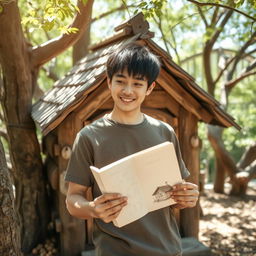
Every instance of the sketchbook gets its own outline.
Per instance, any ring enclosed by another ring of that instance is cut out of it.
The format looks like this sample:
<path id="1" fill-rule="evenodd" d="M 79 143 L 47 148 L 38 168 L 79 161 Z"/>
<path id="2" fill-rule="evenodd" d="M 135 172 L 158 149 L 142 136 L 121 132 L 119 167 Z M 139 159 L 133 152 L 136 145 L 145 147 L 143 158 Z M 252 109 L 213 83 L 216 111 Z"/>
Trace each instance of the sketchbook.
<path id="1" fill-rule="evenodd" d="M 118 193 L 128 197 L 128 203 L 121 211 L 118 217 L 113 222 L 115 226 L 120 227 L 124 226 L 142 217 L 150 212 L 175 204 L 174 200 L 167 196 L 166 191 L 170 191 L 173 185 L 182 182 L 182 179 L 173 143 L 169 142 L 165 142 L 160 144 L 138 152 L 123 158 L 99 169 L 93 166 L 90 167 L 97 183 L 102 193 Z"/>

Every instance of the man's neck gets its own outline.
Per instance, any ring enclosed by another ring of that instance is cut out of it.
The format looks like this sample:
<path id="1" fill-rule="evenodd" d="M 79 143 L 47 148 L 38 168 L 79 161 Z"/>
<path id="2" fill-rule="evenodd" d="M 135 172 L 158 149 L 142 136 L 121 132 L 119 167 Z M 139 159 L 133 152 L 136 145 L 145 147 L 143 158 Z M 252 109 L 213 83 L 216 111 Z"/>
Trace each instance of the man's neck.
<path id="1" fill-rule="evenodd" d="M 114 110 L 114 108 L 110 114 L 108 114 L 108 116 L 109 118 L 117 122 L 122 124 L 126 124 L 133 125 L 142 123 L 144 119 L 144 116 L 142 112 L 134 113 L 130 113 L 132 114 L 126 113 L 125 115 L 121 115 Z"/>

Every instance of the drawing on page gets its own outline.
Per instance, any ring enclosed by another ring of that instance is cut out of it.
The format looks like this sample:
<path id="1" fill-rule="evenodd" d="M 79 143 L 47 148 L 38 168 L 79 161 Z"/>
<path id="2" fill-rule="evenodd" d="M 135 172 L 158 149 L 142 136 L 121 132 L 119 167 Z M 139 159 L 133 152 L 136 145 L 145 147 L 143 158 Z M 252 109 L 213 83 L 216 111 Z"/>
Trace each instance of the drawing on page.
<path id="1" fill-rule="evenodd" d="M 160 202 L 166 200 L 170 198 L 170 195 L 167 193 L 165 192 L 168 192 L 172 190 L 172 186 L 168 184 L 167 180 L 164 185 L 158 186 L 152 195 L 154 198 L 154 202 Z"/>

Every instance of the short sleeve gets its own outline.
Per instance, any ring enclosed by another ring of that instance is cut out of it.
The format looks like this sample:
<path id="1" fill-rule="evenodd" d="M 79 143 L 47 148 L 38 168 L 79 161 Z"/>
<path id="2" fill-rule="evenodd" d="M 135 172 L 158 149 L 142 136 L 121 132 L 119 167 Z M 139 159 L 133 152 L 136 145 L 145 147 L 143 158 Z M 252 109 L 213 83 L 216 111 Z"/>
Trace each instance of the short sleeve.
<path id="1" fill-rule="evenodd" d="M 91 146 L 89 141 L 85 135 L 85 134 L 82 133 L 80 131 L 77 135 L 73 145 L 71 157 L 68 164 L 65 177 L 65 180 L 71 182 L 79 184 L 84 186 L 91 187 L 93 182 L 92 174 L 90 170 L 90 165 L 93 165 L 93 161 L 92 146 Z"/>
<path id="2" fill-rule="evenodd" d="M 186 167 L 184 161 L 183 161 L 180 149 L 179 143 L 176 135 L 173 130 L 173 141 L 172 141 L 174 145 L 177 157 L 177 158 L 179 165 L 181 173 L 181 175 L 183 179 L 187 178 L 190 174 L 190 173 Z"/>

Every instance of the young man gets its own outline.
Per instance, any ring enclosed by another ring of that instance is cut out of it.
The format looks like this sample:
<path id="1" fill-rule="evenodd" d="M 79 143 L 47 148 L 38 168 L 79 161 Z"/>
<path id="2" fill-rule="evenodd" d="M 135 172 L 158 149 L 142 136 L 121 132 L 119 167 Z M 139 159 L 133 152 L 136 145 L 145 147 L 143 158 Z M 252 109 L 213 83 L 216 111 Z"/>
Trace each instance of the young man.
<path id="1" fill-rule="evenodd" d="M 174 143 L 182 177 L 186 179 L 189 175 L 181 157 L 178 141 L 171 126 L 146 115 L 141 112 L 141 105 L 146 96 L 150 94 L 155 86 L 155 81 L 159 73 L 160 67 L 159 59 L 143 46 L 131 44 L 113 53 L 108 59 L 107 66 L 108 85 L 114 102 L 114 107 L 111 113 L 83 128 L 78 134 L 73 146 L 73 152 L 67 170 L 66 179 L 69 183 L 66 202 L 67 208 L 71 215 L 81 219 L 94 218 L 94 241 L 97 256 L 129 256 L 133 255 L 140 256 L 164 256 L 181 255 L 180 235 L 173 214 L 172 208 L 168 207 L 148 213 L 146 216 L 121 228 L 115 227 L 112 222 L 129 202 L 129 198 L 117 193 L 107 193 L 102 195 L 89 167 L 93 165 L 100 168 L 123 157 L 169 140 Z M 181 208 L 194 207 L 198 198 L 197 185 L 187 182 L 176 185 L 172 192 L 168 192 L 177 203 L 175 207 Z M 88 201 L 85 197 L 88 187 L 92 187 L 94 201 Z"/>

